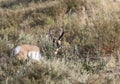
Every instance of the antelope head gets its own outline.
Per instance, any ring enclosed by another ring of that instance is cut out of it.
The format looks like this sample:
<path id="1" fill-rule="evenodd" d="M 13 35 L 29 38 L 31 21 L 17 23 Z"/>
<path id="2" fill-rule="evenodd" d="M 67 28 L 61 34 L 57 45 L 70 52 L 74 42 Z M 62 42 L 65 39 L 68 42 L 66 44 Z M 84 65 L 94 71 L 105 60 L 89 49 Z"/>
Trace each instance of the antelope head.
<path id="1" fill-rule="evenodd" d="M 57 37 L 53 36 L 53 34 L 51 34 L 51 27 L 49 30 L 49 37 L 52 39 L 53 43 L 57 48 L 54 53 L 57 54 L 59 53 L 57 52 L 61 49 L 62 45 L 61 38 L 63 37 L 64 33 L 64 28 L 62 26 L 61 31 L 59 37 L 55 38 Z"/>

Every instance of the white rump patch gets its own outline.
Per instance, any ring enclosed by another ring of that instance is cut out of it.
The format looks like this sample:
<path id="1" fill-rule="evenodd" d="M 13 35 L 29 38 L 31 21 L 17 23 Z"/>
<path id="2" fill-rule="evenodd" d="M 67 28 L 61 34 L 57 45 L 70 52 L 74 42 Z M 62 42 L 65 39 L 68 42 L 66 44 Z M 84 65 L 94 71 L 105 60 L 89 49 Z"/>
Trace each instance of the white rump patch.
<path id="1" fill-rule="evenodd" d="M 20 46 L 17 46 L 13 51 L 13 56 L 16 56 L 20 51 Z"/>
<path id="2" fill-rule="evenodd" d="M 43 58 L 39 52 L 34 51 L 30 51 L 28 54 L 28 58 L 35 60 L 38 60 L 39 61 L 43 59 Z"/>

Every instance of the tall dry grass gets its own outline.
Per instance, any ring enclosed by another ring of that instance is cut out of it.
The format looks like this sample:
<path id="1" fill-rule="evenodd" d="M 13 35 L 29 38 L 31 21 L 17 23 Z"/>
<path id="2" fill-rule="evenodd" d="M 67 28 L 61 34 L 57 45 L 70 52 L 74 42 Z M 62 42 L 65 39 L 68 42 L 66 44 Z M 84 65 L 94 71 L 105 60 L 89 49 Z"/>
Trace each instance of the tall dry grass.
<path id="1" fill-rule="evenodd" d="M 0 83 L 3 84 L 7 83 L 14 84 L 12 83 L 21 84 L 21 83 L 34 84 L 40 83 L 44 84 L 48 83 L 53 84 L 81 84 L 79 83 L 87 84 L 85 83 L 92 84 L 101 84 L 101 83 L 105 84 L 109 83 L 110 84 L 119 84 L 119 74 L 120 52 L 119 54 L 120 46 L 119 47 L 120 39 L 119 37 L 120 33 L 120 2 L 116 0 L 73 0 L 24 0 L 20 1 L 16 0 L 8 1 L 10 0 L 0 0 L 0 62 L 1 60 L 0 69 Z M 46 59 L 39 63 L 32 63 L 30 64 L 26 62 L 24 64 L 22 61 L 18 62 L 11 56 L 12 50 L 16 45 L 23 44 L 25 43 L 30 44 L 38 44 L 41 50 L 41 53 Z M 59 28 L 64 25 L 65 33 L 62 39 L 62 48 L 59 52 L 58 55 L 54 55 L 55 46 L 53 46 L 52 41 L 48 39 L 48 34 L 49 28 L 52 28 L 55 32 L 54 36 L 57 37 L 59 36 Z"/>

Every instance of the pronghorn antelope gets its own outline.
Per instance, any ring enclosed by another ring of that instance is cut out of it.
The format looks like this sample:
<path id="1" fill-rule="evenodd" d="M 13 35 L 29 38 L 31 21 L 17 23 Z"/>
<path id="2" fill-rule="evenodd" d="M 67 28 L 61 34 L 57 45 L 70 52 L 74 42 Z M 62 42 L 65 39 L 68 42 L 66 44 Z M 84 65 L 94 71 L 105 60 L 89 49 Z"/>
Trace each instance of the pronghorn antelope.
<path id="1" fill-rule="evenodd" d="M 20 60 L 24 60 L 24 61 L 29 59 L 38 60 L 38 61 L 44 58 L 41 56 L 39 47 L 32 45 L 24 44 L 19 46 L 18 46 L 14 48 L 13 53 L 14 56 L 16 56 L 16 58 Z"/>
<path id="2" fill-rule="evenodd" d="M 37 46 L 26 44 L 21 44 L 23 45 L 16 46 L 13 51 L 13 56 L 17 56 L 15 57 L 20 60 L 25 60 L 23 61 L 31 59 L 40 61 L 41 59 L 42 61 L 43 57 L 41 55 L 39 47 Z M 52 39 L 54 44 L 55 44 L 57 48 L 55 52 L 56 55 L 61 47 L 61 37 L 62 37 L 64 33 L 64 29 L 62 27 L 62 32 L 61 32 L 59 37 L 58 38 L 54 38 L 51 34 L 50 31 L 51 31 L 49 28 L 49 34 L 51 38 Z"/>

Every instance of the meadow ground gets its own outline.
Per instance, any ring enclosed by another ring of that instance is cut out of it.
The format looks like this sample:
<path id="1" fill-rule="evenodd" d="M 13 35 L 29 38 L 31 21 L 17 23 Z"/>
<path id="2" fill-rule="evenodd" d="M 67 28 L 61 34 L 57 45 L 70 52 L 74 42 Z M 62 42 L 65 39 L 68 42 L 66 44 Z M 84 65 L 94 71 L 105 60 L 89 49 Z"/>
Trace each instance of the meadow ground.
<path id="1" fill-rule="evenodd" d="M 0 84 L 120 84 L 120 0 L 0 0 L 0 62 L 1 60 L 0 67 Z M 17 61 L 11 54 L 14 47 L 20 44 L 30 44 L 34 45 L 36 44 L 40 47 L 41 53 L 45 58 L 42 62 L 35 62 L 29 63 L 21 61 Z M 52 30 L 53 36 L 57 38 L 59 35 L 60 29 L 63 25 L 65 32 L 62 38 L 62 47 L 57 55 L 53 54 L 56 48 L 53 44 L 52 39 L 51 41 L 48 37 L 50 27 Z"/>

